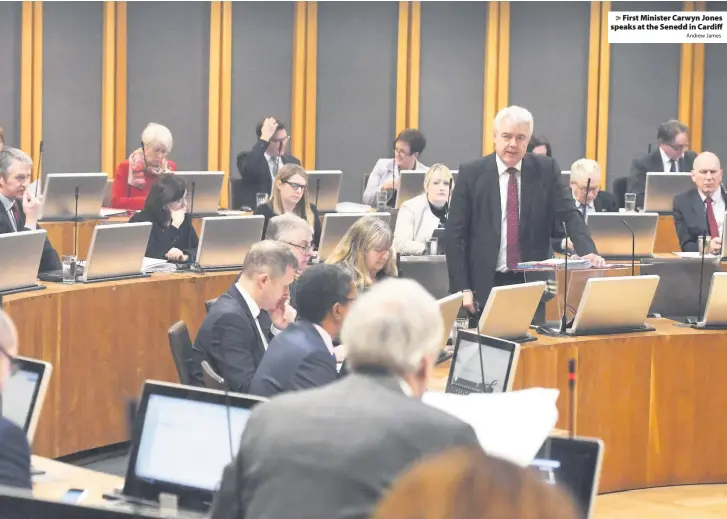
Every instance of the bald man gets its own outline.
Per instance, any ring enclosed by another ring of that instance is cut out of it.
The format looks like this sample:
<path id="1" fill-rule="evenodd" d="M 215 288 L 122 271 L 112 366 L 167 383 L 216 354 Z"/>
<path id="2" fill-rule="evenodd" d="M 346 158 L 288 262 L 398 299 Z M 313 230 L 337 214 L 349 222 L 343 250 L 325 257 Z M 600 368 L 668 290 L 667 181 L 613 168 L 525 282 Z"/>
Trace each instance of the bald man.
<path id="1" fill-rule="evenodd" d="M 582 214 L 597 212 L 618 212 L 618 203 L 615 196 L 600 189 L 602 178 L 600 166 L 595 160 L 583 158 L 574 162 L 571 166 L 570 187 L 576 206 Z M 552 247 L 555 252 L 563 252 L 565 245 L 565 237 L 561 223 L 552 232 Z M 572 252 L 573 248 L 569 239 L 568 250 Z"/>
<path id="2" fill-rule="evenodd" d="M 4 417 L 0 417 L 0 485 L 30 489 L 32 488 L 30 472 L 30 448 L 24 431 Z M 10 317 L 0 310 L 0 392 L 4 388 L 5 382 L 11 377 L 13 360 L 17 354 L 18 342 L 16 329 Z"/>
<path id="3" fill-rule="evenodd" d="M 689 252 L 699 252 L 698 242 L 702 239 L 706 229 L 706 234 L 709 239 L 709 253 L 716 254 L 721 253 L 727 195 L 722 182 L 722 171 L 719 158 L 713 152 L 703 152 L 695 158 L 691 174 L 695 187 L 686 192 L 675 197 L 673 201 L 673 210 L 674 222 L 682 251 Z"/>

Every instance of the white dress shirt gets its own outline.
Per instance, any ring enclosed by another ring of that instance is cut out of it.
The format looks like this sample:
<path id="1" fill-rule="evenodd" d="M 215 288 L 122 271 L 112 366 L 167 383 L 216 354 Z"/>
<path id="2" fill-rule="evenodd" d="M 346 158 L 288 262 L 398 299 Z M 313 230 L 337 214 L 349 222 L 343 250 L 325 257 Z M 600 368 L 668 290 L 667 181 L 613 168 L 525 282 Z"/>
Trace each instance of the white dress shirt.
<path id="1" fill-rule="evenodd" d="M 664 172 L 671 172 L 671 159 L 666 154 L 661 147 L 659 149 L 663 164 L 664 168 Z M 676 172 L 680 172 L 679 169 L 679 159 L 675 159 L 675 164 Z"/>
<path id="2" fill-rule="evenodd" d="M 496 267 L 496 271 L 501 272 L 507 272 L 507 201 L 509 177 L 508 168 L 500 158 L 496 154 L 496 161 L 498 169 L 500 193 L 501 211 L 501 236 L 500 247 Z M 522 160 L 513 167 L 517 170 L 516 177 L 518 185 L 518 208 L 520 211 L 521 205 L 521 176 Z"/>
<path id="3" fill-rule="evenodd" d="M 245 301 L 248 306 L 253 317 L 260 337 L 263 343 L 265 351 L 268 349 L 268 343 L 267 339 L 260 326 L 258 318 L 261 312 L 261 310 L 258 305 L 249 293 L 238 283 L 235 285 Z"/>
<path id="4" fill-rule="evenodd" d="M 726 208 L 724 200 L 721 193 L 721 189 L 718 188 L 711 196 L 712 200 L 712 207 L 718 227 L 720 237 L 724 235 L 724 221 Z M 699 194 L 702 201 L 704 203 L 707 197 L 699 190 Z M 705 212 L 706 210 L 706 203 L 705 205 Z"/>
<path id="5" fill-rule="evenodd" d="M 327 331 L 317 324 L 313 324 L 313 325 L 320 335 L 326 346 L 331 354 L 335 356 L 334 348 L 332 339 L 330 335 Z"/>
<path id="6" fill-rule="evenodd" d="M 591 201 L 586 205 L 586 212 L 589 213 L 595 213 L 596 211 L 594 201 L 595 199 Z M 581 212 L 582 212 L 582 202 L 580 201 L 576 198 L 576 194 L 574 193 L 575 204 L 577 209 Z"/>

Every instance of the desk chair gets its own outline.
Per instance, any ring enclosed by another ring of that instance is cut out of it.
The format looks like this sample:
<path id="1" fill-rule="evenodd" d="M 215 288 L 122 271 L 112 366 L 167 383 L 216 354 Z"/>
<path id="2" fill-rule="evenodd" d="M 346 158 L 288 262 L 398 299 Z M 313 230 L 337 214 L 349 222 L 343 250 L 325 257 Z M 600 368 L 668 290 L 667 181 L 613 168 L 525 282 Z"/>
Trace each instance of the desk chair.
<path id="1" fill-rule="evenodd" d="M 205 303 L 205 309 L 208 314 L 212 306 L 217 300 L 219 298 L 212 298 L 214 299 L 207 300 Z"/>
<path id="2" fill-rule="evenodd" d="M 206 387 L 212 389 L 220 390 L 224 391 L 226 388 L 224 379 L 218 374 L 214 370 L 207 361 L 202 361 L 201 366 L 203 370 L 203 376 Z"/>
<path id="3" fill-rule="evenodd" d="M 194 385 L 189 370 L 189 362 L 191 358 L 192 344 L 188 329 L 185 323 L 180 320 L 172 325 L 168 331 L 168 336 L 170 347 L 180 383 L 184 385 Z"/>

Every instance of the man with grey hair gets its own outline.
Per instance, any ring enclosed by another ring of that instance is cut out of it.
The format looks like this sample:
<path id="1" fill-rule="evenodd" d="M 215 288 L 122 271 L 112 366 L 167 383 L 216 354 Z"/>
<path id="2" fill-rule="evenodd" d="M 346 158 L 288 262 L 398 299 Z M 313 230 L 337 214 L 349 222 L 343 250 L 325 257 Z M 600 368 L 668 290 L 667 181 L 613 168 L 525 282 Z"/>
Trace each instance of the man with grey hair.
<path id="1" fill-rule="evenodd" d="M 438 354 L 443 326 L 437 303 L 427 291 L 411 279 L 389 279 L 376 284 L 353 304 L 343 325 L 342 338 L 349 348 L 349 357 L 353 373 L 324 387 L 280 395 L 254 409 L 244 431 L 236 458 L 224 471 L 220 488 L 213 504 L 211 519 L 221 519 L 273 517 L 277 519 L 320 518 L 368 519 L 377 502 L 393 481 L 409 466 L 425 456 L 459 446 L 480 448 L 477 437 L 469 425 L 420 401 Z"/>
<path id="2" fill-rule="evenodd" d="M 694 161 L 697 155 L 694 151 L 688 151 L 689 143 L 689 129 L 687 125 L 677 120 L 669 120 L 659 126 L 657 133 L 658 148 L 654 151 L 633 161 L 627 183 L 627 192 L 636 194 L 636 207 L 644 207 L 645 188 L 647 172 L 679 172 L 686 173 L 692 171 Z"/>
<path id="3" fill-rule="evenodd" d="M 561 180 L 561 171 L 554 159 L 544 156 L 525 152 L 533 130 L 533 118 L 530 112 L 522 107 L 510 106 L 500 111 L 494 121 L 494 136 L 495 152 L 486 156 L 460 166 L 457 182 L 452 194 L 451 208 L 447 225 L 447 241 L 446 254 L 452 292 L 464 291 L 464 307 L 471 313 L 475 313 L 475 300 L 482 309 L 493 286 L 511 285 L 524 282 L 524 274 L 516 268 L 522 262 L 546 260 L 551 254 L 550 234 L 556 222 L 565 222 L 568 236 L 574 244 L 577 253 L 599 268 L 606 262 L 596 253 L 596 248 L 570 191 Z M 535 321 L 544 320 L 544 307 L 541 303 Z"/>
<path id="4" fill-rule="evenodd" d="M 298 260 L 285 245 L 275 241 L 265 240 L 252 245 L 244 260 L 242 274 L 234 285 L 213 304 L 197 334 L 191 357 L 190 375 L 198 385 L 204 385 L 201 362 L 206 360 L 215 371 L 223 377 L 229 390 L 237 392 L 246 392 L 272 337 L 269 326 L 273 323 L 280 328 L 284 327 L 284 308 L 289 296 L 289 286 L 293 280 L 298 266 Z"/>
<path id="5" fill-rule="evenodd" d="M 30 462 L 30 448 L 24 431 L 6 418 L 0 416 L 0 485 L 31 489 Z M 0 309 L 0 393 L 12 374 L 14 360 L 17 355 L 18 344 L 17 331 L 9 316 Z"/>
<path id="6" fill-rule="evenodd" d="M 4 146 L 0 151 L 0 234 L 40 229 L 37 224 L 43 200 L 37 199 L 28 187 L 31 178 L 33 161 L 29 156 L 19 149 Z M 55 270 L 60 270 L 62 266 L 57 253 L 46 236 L 39 266 L 39 272 L 45 272 Z"/>

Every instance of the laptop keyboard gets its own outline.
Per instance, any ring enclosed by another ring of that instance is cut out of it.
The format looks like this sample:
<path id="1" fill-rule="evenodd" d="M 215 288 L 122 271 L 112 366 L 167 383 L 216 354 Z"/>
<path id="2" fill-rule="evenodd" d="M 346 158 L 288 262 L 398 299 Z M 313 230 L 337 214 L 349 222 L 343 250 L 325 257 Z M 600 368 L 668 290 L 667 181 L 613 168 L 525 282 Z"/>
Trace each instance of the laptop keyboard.
<path id="1" fill-rule="evenodd" d="M 480 393 L 481 389 L 480 384 L 475 383 L 464 379 L 459 378 L 454 380 L 451 384 L 449 392 L 451 393 L 458 394 L 467 395 L 473 393 Z"/>

